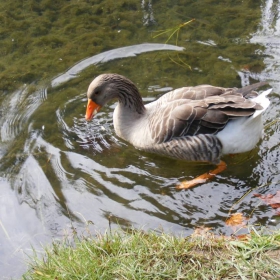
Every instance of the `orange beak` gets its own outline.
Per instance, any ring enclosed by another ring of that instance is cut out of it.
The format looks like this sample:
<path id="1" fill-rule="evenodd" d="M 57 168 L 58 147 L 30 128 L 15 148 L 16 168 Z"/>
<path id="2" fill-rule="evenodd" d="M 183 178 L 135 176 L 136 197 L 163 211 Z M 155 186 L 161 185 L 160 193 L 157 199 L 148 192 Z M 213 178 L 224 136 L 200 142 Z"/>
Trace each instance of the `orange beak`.
<path id="1" fill-rule="evenodd" d="M 88 102 L 86 112 L 85 118 L 88 122 L 90 120 L 97 114 L 101 107 L 102 106 L 98 105 L 90 99 L 88 99 Z"/>

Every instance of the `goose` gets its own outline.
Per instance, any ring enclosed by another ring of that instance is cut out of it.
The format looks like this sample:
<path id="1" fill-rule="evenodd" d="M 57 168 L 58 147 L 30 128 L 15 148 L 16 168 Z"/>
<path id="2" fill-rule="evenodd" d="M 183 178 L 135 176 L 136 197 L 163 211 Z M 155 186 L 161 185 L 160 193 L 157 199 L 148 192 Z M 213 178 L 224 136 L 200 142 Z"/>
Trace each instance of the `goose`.
<path id="1" fill-rule="evenodd" d="M 271 103 L 267 97 L 272 89 L 266 90 L 259 95 L 254 91 L 262 86 L 266 85 L 266 82 L 261 82 L 240 88 L 226 88 L 208 85 L 202 85 L 178 88 L 167 93 L 151 103 L 144 104 L 138 89 L 132 81 L 122 75 L 109 73 L 97 76 L 88 87 L 87 96 L 88 100 L 85 117 L 87 121 L 91 120 L 106 103 L 113 99 L 117 99 L 118 103 L 113 114 L 113 123 L 115 132 L 119 137 L 132 144 L 135 148 L 145 151 L 159 154 L 177 159 L 189 161 L 208 162 L 216 165 L 215 169 L 205 173 L 192 180 L 182 182 L 176 188 L 183 189 L 190 188 L 207 181 L 226 169 L 226 163 L 220 159 L 224 155 L 241 153 L 252 150 L 256 145 L 261 137 L 263 128 L 262 115 Z"/>

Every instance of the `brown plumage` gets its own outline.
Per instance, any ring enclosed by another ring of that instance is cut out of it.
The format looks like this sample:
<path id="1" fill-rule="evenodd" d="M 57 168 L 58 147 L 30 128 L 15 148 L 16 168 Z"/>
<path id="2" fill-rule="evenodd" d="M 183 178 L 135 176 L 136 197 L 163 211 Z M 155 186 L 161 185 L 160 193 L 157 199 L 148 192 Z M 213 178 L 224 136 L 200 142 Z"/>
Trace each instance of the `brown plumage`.
<path id="1" fill-rule="evenodd" d="M 160 143 L 169 141 L 175 137 L 192 136 L 200 134 L 215 134 L 222 130 L 231 119 L 242 117 L 249 117 L 257 110 L 261 110 L 262 106 L 253 101 L 244 97 L 241 91 L 235 88 L 223 88 L 206 85 L 202 85 L 194 87 L 187 87 L 172 91 L 166 94 L 158 100 L 155 110 L 161 110 L 161 119 L 156 115 L 151 118 L 150 127 L 152 131 L 152 136 L 156 143 Z M 165 130 L 159 130 L 163 118 L 165 125 Z M 255 84 L 253 88 L 256 88 L 265 84 L 263 82 Z M 257 97 L 257 92 L 250 91 L 251 96 Z M 244 92 L 248 91 L 245 86 Z"/>

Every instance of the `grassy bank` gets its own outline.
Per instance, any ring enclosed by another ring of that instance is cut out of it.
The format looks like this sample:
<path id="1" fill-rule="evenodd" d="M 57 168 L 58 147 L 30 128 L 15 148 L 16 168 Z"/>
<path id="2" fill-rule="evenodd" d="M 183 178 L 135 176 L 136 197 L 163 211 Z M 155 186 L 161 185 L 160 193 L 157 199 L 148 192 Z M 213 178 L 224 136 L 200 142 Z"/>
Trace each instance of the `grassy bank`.
<path id="1" fill-rule="evenodd" d="M 65 241 L 61 243 L 53 243 L 51 247 L 45 248 L 43 259 L 35 256 L 28 271 L 22 279 L 132 279 L 261 279 L 280 279 L 280 230 L 268 235 L 258 233 L 254 229 L 250 235 L 243 236 L 242 240 L 230 237 L 217 237 L 207 231 L 202 231 L 186 238 L 173 236 L 168 234 L 146 233 L 142 231 L 136 230 L 131 232 L 119 231 L 112 233 L 89 238 L 80 238 L 76 237 L 74 242 Z"/>

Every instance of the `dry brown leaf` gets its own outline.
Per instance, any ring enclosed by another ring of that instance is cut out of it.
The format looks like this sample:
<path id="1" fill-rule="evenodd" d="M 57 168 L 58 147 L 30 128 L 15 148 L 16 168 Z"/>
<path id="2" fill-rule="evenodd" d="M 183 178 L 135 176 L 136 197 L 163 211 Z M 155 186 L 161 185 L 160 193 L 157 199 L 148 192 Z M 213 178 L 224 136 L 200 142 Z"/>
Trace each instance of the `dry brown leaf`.
<path id="1" fill-rule="evenodd" d="M 230 226 L 235 226 L 242 225 L 246 219 L 243 215 L 242 213 L 235 213 L 231 215 L 231 217 L 226 220 L 226 224 Z"/>
<path id="2" fill-rule="evenodd" d="M 230 219 L 229 217 L 226 221 L 226 225 L 230 226 L 234 232 L 235 232 L 241 228 L 245 227 L 246 226 L 247 218 L 244 217 L 242 213 L 233 213 L 235 214 L 231 214 Z"/>
<path id="3" fill-rule="evenodd" d="M 210 232 L 209 231 L 213 228 L 208 227 L 200 226 L 202 227 L 197 227 L 192 234 L 192 237 L 204 237 L 209 236 Z"/>
<path id="4" fill-rule="evenodd" d="M 213 228 L 209 227 L 201 226 L 202 227 L 197 227 L 194 231 L 191 236 L 193 238 L 198 238 L 208 240 L 217 240 L 215 241 L 223 240 L 227 240 L 231 241 L 232 240 L 236 240 L 236 237 L 231 236 L 219 235 L 214 234 L 211 230 Z"/>
<path id="5" fill-rule="evenodd" d="M 277 215 L 280 215 L 280 191 L 277 191 L 276 194 L 272 195 L 272 194 L 263 195 L 259 194 L 254 194 L 255 197 L 259 197 L 261 199 L 267 204 L 271 206 L 272 208 L 277 209 Z"/>
<path id="6" fill-rule="evenodd" d="M 250 238 L 249 234 L 242 234 L 234 236 L 239 240 L 246 241 L 248 241 Z"/>

